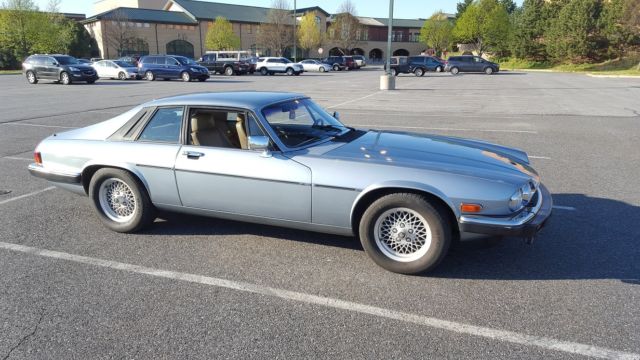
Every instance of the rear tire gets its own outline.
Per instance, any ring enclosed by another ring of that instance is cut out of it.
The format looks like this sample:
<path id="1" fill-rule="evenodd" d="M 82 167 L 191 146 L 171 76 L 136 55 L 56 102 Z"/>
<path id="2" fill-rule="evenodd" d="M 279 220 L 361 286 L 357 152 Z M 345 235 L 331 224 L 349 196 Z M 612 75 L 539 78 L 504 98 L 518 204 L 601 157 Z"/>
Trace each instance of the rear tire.
<path id="1" fill-rule="evenodd" d="M 414 73 L 416 77 L 422 77 L 424 74 L 424 70 L 422 68 L 419 68 L 415 69 Z"/>
<path id="2" fill-rule="evenodd" d="M 459 69 L 456 67 L 452 67 L 450 70 L 451 74 L 456 75 L 459 73 Z"/>
<path id="3" fill-rule="evenodd" d="M 398 75 L 398 73 L 396 69 L 393 68 L 390 70 L 391 76 L 395 76 L 394 77 Z"/>
<path id="4" fill-rule="evenodd" d="M 152 71 L 147 71 L 145 74 L 145 76 L 146 80 L 151 81 L 155 81 L 156 78 Z"/>
<path id="5" fill-rule="evenodd" d="M 435 69 L 436 72 L 442 72 L 443 70 L 442 66 L 437 66 Z"/>
<path id="6" fill-rule="evenodd" d="M 334 66 L 333 64 L 333 70 L 336 71 L 340 71 L 340 69 L 339 65 L 335 64 Z"/>
<path id="7" fill-rule="evenodd" d="M 33 71 L 29 71 L 26 73 L 26 77 L 29 84 L 37 84 L 38 82 L 38 80 L 35 73 Z"/>
<path id="8" fill-rule="evenodd" d="M 72 82 L 70 75 L 66 72 L 62 72 L 60 75 L 60 82 L 64 85 L 70 85 Z"/>
<path id="9" fill-rule="evenodd" d="M 145 188 L 137 178 L 127 171 L 111 168 L 102 168 L 95 173 L 91 179 L 89 187 L 89 195 L 102 223 L 108 228 L 114 231 L 126 233 L 135 232 L 154 222 L 156 211 Z"/>
<path id="10" fill-rule="evenodd" d="M 224 73 L 227 76 L 233 76 L 235 72 L 234 71 L 232 67 L 230 66 L 229 66 L 225 68 Z"/>
<path id="11" fill-rule="evenodd" d="M 432 270 L 443 260 L 449 249 L 452 237 L 451 227 L 447 217 L 439 207 L 429 202 L 424 196 L 410 193 L 394 193 L 380 198 L 371 204 L 364 213 L 360 222 L 359 229 L 360 240 L 365 251 L 375 263 L 389 271 L 406 274 L 413 274 L 425 272 Z"/>

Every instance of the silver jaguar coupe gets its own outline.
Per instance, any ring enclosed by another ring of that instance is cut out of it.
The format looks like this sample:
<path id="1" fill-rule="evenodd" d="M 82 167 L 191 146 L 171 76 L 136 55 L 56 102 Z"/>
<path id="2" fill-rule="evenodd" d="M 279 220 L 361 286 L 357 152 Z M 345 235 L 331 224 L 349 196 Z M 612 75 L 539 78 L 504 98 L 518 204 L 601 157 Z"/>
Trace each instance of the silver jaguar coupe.
<path id="1" fill-rule="evenodd" d="M 303 94 L 267 92 L 228 92 L 183 95 L 150 101 L 105 122 L 53 135 L 40 142 L 35 151 L 35 163 L 28 166 L 31 174 L 48 180 L 63 188 L 89 197 L 103 223 L 116 232 L 134 232 L 152 224 L 158 209 L 359 237 L 366 252 L 377 264 L 391 271 L 410 274 L 428 271 L 436 267 L 446 254 L 451 243 L 467 233 L 522 237 L 531 241 L 551 214 L 552 199 L 523 151 L 480 141 L 441 136 L 349 128 Z"/>

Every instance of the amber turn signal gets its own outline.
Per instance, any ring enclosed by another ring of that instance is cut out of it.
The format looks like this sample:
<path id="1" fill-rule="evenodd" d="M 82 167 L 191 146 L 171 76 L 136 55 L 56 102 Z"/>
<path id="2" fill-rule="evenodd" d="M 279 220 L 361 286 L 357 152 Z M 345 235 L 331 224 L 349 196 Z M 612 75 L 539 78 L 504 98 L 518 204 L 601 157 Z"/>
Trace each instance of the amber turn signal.
<path id="1" fill-rule="evenodd" d="M 461 212 L 466 213 L 477 213 L 481 211 L 482 209 L 482 205 L 478 204 L 468 204 L 462 203 L 460 207 Z"/>
<path id="2" fill-rule="evenodd" d="M 41 165 L 42 165 L 42 160 L 41 153 L 39 152 L 34 152 L 34 160 L 36 164 Z"/>

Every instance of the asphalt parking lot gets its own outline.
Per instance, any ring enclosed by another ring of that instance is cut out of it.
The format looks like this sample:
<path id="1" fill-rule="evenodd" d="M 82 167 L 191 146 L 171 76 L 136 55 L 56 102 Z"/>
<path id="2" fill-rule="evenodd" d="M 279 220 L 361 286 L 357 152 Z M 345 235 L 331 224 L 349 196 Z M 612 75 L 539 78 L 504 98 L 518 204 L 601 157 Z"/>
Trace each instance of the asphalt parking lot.
<path id="1" fill-rule="evenodd" d="M 288 76 L 216 76 L 204 83 L 99 80 L 95 85 L 28 84 L 21 75 L 0 75 L 0 359 L 40 358 L 142 358 L 470 358 L 640 358 L 640 188 L 640 79 L 593 78 L 576 74 L 502 72 L 493 76 L 429 74 L 422 78 L 406 75 L 397 78 L 397 91 L 377 91 L 380 70 Z M 385 271 L 370 261 L 356 239 L 213 219 L 172 215 L 157 220 L 153 228 L 135 235 L 116 234 L 103 227 L 87 199 L 65 192 L 29 175 L 26 169 L 37 142 L 52 133 L 100 122 L 153 98 L 194 92 L 250 89 L 302 92 L 339 115 L 350 126 L 426 132 L 482 139 L 525 149 L 554 197 L 555 214 L 532 247 L 510 237 L 499 242 L 472 241 L 455 248 L 435 272 L 421 276 L 404 276 Z"/>

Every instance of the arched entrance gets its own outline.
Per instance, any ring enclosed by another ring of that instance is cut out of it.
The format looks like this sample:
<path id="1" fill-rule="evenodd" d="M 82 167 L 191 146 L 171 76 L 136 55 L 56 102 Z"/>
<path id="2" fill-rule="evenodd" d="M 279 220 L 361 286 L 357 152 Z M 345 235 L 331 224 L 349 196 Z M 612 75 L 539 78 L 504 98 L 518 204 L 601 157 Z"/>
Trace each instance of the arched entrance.
<path id="1" fill-rule="evenodd" d="M 363 49 L 359 48 L 355 48 L 351 50 L 351 55 L 365 55 L 365 53 Z"/>
<path id="2" fill-rule="evenodd" d="M 329 54 L 329 56 L 338 56 L 345 55 L 345 52 L 341 49 L 337 47 L 333 47 L 335 48 L 330 49 Z"/>
<path id="3" fill-rule="evenodd" d="M 409 51 L 405 49 L 398 49 L 393 52 L 393 56 L 409 56 Z"/>
<path id="4" fill-rule="evenodd" d="M 178 55 L 187 57 L 192 58 L 194 57 L 194 49 L 193 44 L 185 40 L 174 40 L 166 44 L 166 53 L 169 55 Z"/>
<path id="5" fill-rule="evenodd" d="M 369 58 L 372 60 L 382 60 L 383 56 L 383 52 L 381 49 L 375 48 L 369 52 Z"/>

